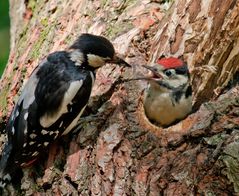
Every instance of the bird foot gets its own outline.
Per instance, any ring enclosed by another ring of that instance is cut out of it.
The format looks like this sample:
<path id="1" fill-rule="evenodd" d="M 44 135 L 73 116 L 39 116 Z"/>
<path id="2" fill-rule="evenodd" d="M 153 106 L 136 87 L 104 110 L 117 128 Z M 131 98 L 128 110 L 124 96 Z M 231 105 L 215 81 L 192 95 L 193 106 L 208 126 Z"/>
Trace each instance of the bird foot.
<path id="1" fill-rule="evenodd" d="M 102 121 L 102 120 L 106 120 L 103 117 L 98 114 L 94 114 L 96 115 L 91 115 L 80 118 L 74 131 L 74 132 L 78 132 L 81 129 L 90 124 L 96 124 Z"/>

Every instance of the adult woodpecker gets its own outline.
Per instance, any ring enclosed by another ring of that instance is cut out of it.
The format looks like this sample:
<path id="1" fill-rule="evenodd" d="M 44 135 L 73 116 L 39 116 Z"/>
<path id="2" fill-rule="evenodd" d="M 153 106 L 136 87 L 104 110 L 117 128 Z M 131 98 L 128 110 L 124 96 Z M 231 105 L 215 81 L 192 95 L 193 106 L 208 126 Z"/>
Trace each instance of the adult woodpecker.
<path id="1" fill-rule="evenodd" d="M 147 79 L 149 83 L 147 89 L 145 90 L 143 103 L 144 107 L 145 113 L 149 120 L 154 122 L 158 125 L 165 127 L 170 125 L 184 118 L 191 112 L 192 108 L 192 90 L 189 79 L 189 72 L 186 64 L 182 60 L 172 57 L 167 58 L 162 58 L 157 61 L 157 63 L 152 66 L 142 66 L 151 71 L 150 76 L 143 79 Z"/>
<path id="2" fill-rule="evenodd" d="M 55 52 L 46 57 L 32 73 L 21 94 L 18 101 L 13 110 L 7 124 L 6 129 L 8 136 L 8 140 L 4 147 L 0 163 L 0 187 L 4 187 L 11 179 L 16 169 L 27 166 L 35 161 L 40 153 L 59 137 L 68 133 L 75 127 L 88 102 L 95 79 L 95 71 L 100 67 L 108 63 L 113 63 L 125 66 L 131 66 L 123 60 L 116 56 L 114 48 L 110 41 L 103 37 L 89 34 L 82 34 L 74 43 L 70 48 L 65 51 L 61 51 Z"/>

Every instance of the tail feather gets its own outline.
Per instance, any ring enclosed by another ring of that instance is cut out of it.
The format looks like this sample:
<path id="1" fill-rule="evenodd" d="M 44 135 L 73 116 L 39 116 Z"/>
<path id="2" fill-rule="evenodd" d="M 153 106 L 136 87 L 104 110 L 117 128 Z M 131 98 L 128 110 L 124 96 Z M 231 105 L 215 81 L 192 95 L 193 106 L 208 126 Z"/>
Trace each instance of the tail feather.
<path id="1" fill-rule="evenodd" d="M 12 166 L 14 166 L 10 163 L 13 162 L 10 160 L 11 156 L 10 157 L 12 150 L 12 145 L 8 143 L 6 143 L 3 150 L 0 162 L 0 187 L 3 188 L 11 181 L 11 177 L 15 170 Z"/>
<path id="2" fill-rule="evenodd" d="M 4 188 L 9 182 L 10 184 L 11 178 L 11 177 L 9 173 L 5 174 L 0 180 L 0 188 Z"/>

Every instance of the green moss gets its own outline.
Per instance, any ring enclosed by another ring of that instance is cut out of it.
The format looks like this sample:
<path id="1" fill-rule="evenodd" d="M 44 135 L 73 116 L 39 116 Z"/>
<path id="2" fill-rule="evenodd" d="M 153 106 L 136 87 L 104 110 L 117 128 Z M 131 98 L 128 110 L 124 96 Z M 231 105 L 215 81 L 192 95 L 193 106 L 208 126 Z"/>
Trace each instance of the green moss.
<path id="1" fill-rule="evenodd" d="M 19 36 L 20 36 L 20 38 L 18 42 L 17 41 L 17 45 L 18 51 L 22 51 L 22 49 L 26 47 L 27 41 L 27 33 L 29 28 L 27 24 L 24 25 L 26 26 L 24 26 L 22 31 Z"/>
<path id="2" fill-rule="evenodd" d="M 225 148 L 224 153 L 226 153 L 226 154 L 231 156 L 232 157 L 239 159 L 239 141 L 235 141 L 237 142 L 234 142 L 230 144 Z"/>
<path id="3" fill-rule="evenodd" d="M 101 0 L 100 3 L 100 5 L 102 8 L 106 6 L 108 2 L 108 0 Z"/>
<path id="4" fill-rule="evenodd" d="M 44 19 L 40 19 L 42 20 L 40 21 L 43 26 L 46 27 L 48 26 L 48 19 L 46 18 L 42 18 Z"/>
<path id="5" fill-rule="evenodd" d="M 7 87 L 1 90 L 0 98 L 0 102 L 1 108 L 6 108 L 7 104 L 7 99 L 6 99 L 9 89 L 9 87 Z M 5 113 L 5 111 L 3 115 L 4 117 Z"/>
<path id="6" fill-rule="evenodd" d="M 206 195 L 207 196 L 217 196 L 211 191 L 207 190 L 205 191 Z"/>
<path id="7" fill-rule="evenodd" d="M 29 8 L 32 10 L 34 10 L 35 6 L 36 6 L 37 2 L 36 0 L 29 0 L 27 6 Z"/>
<path id="8" fill-rule="evenodd" d="M 237 193 L 239 193 L 239 168 L 238 159 L 236 159 L 230 156 L 226 155 L 227 156 L 223 156 L 222 159 L 225 164 L 227 168 L 224 170 L 223 171 L 223 172 L 227 177 L 232 184 L 233 182 L 234 191 Z"/>
<path id="9" fill-rule="evenodd" d="M 37 2 L 37 7 L 35 7 L 36 0 L 29 0 L 29 4 L 31 4 L 32 9 L 34 9 L 33 13 L 33 17 L 32 21 L 34 22 L 34 20 L 39 20 L 41 25 L 42 25 L 42 29 L 40 33 L 39 37 L 32 47 L 32 51 L 31 52 L 28 56 L 28 58 L 32 58 L 33 60 L 39 57 L 40 53 L 40 49 L 41 49 L 43 44 L 47 38 L 49 34 L 55 26 L 55 24 L 49 24 L 49 22 L 47 17 L 40 19 L 39 18 L 38 14 L 44 5 L 44 1 L 42 0 Z M 34 1 L 32 4 L 31 1 Z"/>
<path id="10" fill-rule="evenodd" d="M 36 43 L 33 45 L 32 50 L 28 57 L 33 59 L 33 60 L 38 58 L 40 54 L 40 49 L 42 48 L 42 44 L 44 43 L 48 36 L 50 32 L 53 28 L 53 26 L 46 26 L 42 31 L 40 34 L 40 35 Z"/>
<path id="11" fill-rule="evenodd" d="M 117 16 L 115 17 L 119 18 L 117 17 L 122 14 L 126 14 L 128 11 L 129 10 L 133 7 L 136 7 L 135 4 L 140 3 L 136 0 L 126 0 L 117 8 L 113 10 L 118 14 L 116 14 Z"/>
<path id="12" fill-rule="evenodd" d="M 238 141 L 232 143 L 227 146 L 226 147 L 224 151 L 225 155 L 221 156 L 220 159 L 225 163 L 226 167 L 223 171 L 223 172 L 228 178 L 231 183 L 233 183 L 233 186 L 236 193 L 239 193 L 239 143 Z"/>
<path id="13" fill-rule="evenodd" d="M 150 145 L 151 147 L 151 143 L 147 141 L 146 141 L 142 143 L 141 146 L 144 150 L 145 149 L 149 147 Z"/>
<path id="14" fill-rule="evenodd" d="M 135 0 L 126 0 L 124 4 L 125 5 L 121 7 L 124 8 L 128 9 L 126 8 L 132 6 L 139 1 Z"/>
<path id="15" fill-rule="evenodd" d="M 213 135 L 212 137 L 205 137 L 203 138 L 205 142 L 209 145 L 216 146 L 225 140 L 226 137 L 228 137 L 228 135 L 224 133 L 220 133 L 222 134 Z"/>
<path id="16" fill-rule="evenodd" d="M 65 44 L 69 46 L 70 45 L 74 42 L 73 41 L 72 35 L 67 35 L 67 36 L 64 41 Z"/>
<path id="17" fill-rule="evenodd" d="M 6 85 L 2 90 L 1 88 L 0 99 L 0 105 L 3 110 L 2 111 L 2 116 L 6 116 L 8 112 L 7 109 L 8 109 L 7 106 L 7 95 L 9 94 L 10 88 L 10 84 Z M 13 71 L 10 76 L 9 81 L 12 81 L 12 79 L 14 75 L 15 72 Z"/>
<path id="18" fill-rule="evenodd" d="M 113 24 L 112 22 L 111 25 L 106 29 L 106 33 L 107 37 L 110 37 L 108 38 L 112 39 L 118 36 L 124 32 L 126 32 L 131 29 L 133 28 L 133 24 L 132 23 L 128 23 L 124 22 L 126 23 L 119 23 L 121 24 L 115 23 Z"/>
<path id="19" fill-rule="evenodd" d="M 45 5 L 45 1 L 43 0 L 37 0 L 39 1 L 33 0 L 28 0 L 28 2 L 27 7 L 32 10 L 32 15 L 31 22 L 34 22 L 34 20 L 39 19 L 39 12 L 41 12 L 42 11 Z"/>

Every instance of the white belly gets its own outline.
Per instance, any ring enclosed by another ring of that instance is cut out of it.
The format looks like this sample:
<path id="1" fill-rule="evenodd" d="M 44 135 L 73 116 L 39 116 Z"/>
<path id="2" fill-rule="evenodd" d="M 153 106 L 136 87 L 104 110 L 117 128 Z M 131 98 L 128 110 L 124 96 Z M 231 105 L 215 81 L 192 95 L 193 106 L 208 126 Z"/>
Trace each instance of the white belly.
<path id="1" fill-rule="evenodd" d="M 175 121 L 178 120 L 182 119 L 187 116 L 190 112 L 192 108 L 191 97 L 188 97 L 186 100 L 183 94 L 183 96 L 178 103 L 174 101 L 169 98 L 170 97 L 168 92 L 160 93 L 156 92 L 155 94 L 151 94 L 151 97 L 145 96 L 144 105 L 145 112 L 147 117 L 151 120 L 155 121 L 161 125 L 165 126 L 169 125 Z"/>

